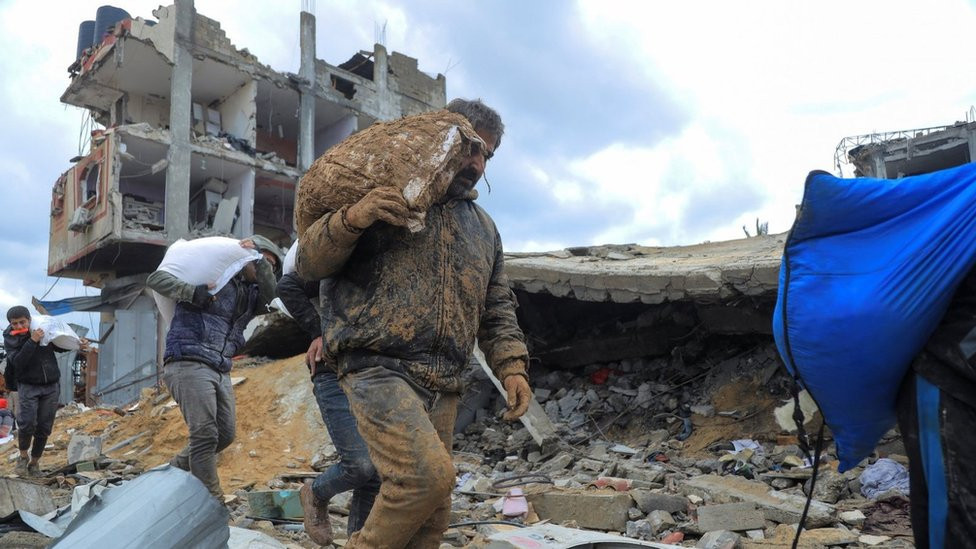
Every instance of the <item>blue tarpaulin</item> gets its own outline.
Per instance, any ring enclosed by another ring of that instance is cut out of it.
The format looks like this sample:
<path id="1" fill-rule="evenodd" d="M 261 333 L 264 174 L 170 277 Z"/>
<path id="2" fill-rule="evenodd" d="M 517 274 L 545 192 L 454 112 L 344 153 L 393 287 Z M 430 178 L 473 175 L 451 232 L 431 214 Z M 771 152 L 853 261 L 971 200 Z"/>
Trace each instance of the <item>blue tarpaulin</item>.
<path id="1" fill-rule="evenodd" d="M 786 365 L 817 402 L 836 441 L 842 471 L 849 469 L 871 454 L 883 434 L 895 424 L 895 401 L 898 388 L 914 356 L 920 351 L 944 313 L 955 290 L 976 260 L 976 164 L 967 164 L 956 168 L 894 180 L 865 178 L 842 179 L 820 171 L 809 174 L 800 211 L 786 243 L 780 276 L 779 293 L 773 321 L 776 343 Z"/>

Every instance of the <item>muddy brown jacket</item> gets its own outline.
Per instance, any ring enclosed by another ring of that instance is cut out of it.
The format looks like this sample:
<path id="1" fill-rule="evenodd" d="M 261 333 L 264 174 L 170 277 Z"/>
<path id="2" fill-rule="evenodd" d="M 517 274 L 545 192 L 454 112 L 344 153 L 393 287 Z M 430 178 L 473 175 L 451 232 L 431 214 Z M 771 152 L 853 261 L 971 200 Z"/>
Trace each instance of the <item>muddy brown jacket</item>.
<path id="1" fill-rule="evenodd" d="M 350 230 L 342 222 L 343 209 L 325 214 L 301 236 L 296 264 L 299 275 L 306 280 L 321 280 L 322 327 L 326 353 L 337 362 L 340 375 L 377 365 L 399 370 L 428 390 L 461 392 L 461 372 L 466 369 L 476 338 L 498 380 L 514 374 L 524 375 L 528 356 L 523 334 L 516 321 L 516 301 L 503 269 L 503 249 L 497 229 L 488 214 L 473 202 L 478 193 L 472 189 L 466 196 L 434 205 L 427 212 L 424 229 L 416 233 L 380 221 L 363 231 Z"/>

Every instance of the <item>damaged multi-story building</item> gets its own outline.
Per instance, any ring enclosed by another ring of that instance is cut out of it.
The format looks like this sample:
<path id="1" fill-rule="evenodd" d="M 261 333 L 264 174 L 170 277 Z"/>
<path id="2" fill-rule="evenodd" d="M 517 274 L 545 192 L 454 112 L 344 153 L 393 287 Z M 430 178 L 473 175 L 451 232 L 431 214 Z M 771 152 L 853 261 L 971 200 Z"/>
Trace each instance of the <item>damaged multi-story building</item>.
<path id="1" fill-rule="evenodd" d="M 868 134 L 844 138 L 838 145 L 835 154 L 835 167 L 840 171 L 845 164 L 853 164 L 855 176 L 894 179 L 936 171 L 976 161 L 976 110 L 971 110 L 966 120 L 943 126 Z"/>
<path id="2" fill-rule="evenodd" d="M 86 369 L 87 400 L 116 404 L 133 400 L 142 388 L 157 383 L 164 336 L 155 307 L 144 286 L 145 277 L 157 267 L 168 245 L 178 239 L 209 235 L 246 236 L 260 233 L 286 248 L 294 239 L 293 210 L 298 180 L 316 157 L 351 134 L 375 122 L 444 107 L 446 78 L 421 73 L 416 59 L 386 49 L 380 43 L 336 66 L 315 58 L 316 21 L 314 15 L 303 10 L 298 18 L 301 61 L 298 75 L 276 71 L 230 41 L 217 21 L 196 12 L 193 0 L 176 0 L 175 4 L 153 10 L 152 19 L 134 16 L 108 5 L 98 9 L 95 20 L 80 23 L 77 51 L 69 69 L 70 81 L 60 100 L 90 112 L 90 145 L 55 182 L 52 191 L 48 275 L 76 279 L 101 290 L 98 297 L 37 304 L 54 314 L 72 311 L 100 311 L 101 348 Z"/>

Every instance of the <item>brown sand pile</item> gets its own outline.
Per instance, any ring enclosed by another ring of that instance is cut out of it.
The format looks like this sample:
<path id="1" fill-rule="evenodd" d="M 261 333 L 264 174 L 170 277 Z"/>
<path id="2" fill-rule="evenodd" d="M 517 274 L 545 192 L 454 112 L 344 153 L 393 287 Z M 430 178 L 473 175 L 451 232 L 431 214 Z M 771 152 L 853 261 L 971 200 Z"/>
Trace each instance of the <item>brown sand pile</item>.
<path id="1" fill-rule="evenodd" d="M 780 429 L 773 416 L 773 408 L 781 403 L 766 391 L 759 379 L 744 379 L 739 381 L 725 384 L 719 387 L 711 400 L 717 412 L 735 412 L 735 416 L 729 417 L 718 415 L 711 417 L 693 416 L 694 429 L 691 437 L 684 442 L 683 451 L 684 456 L 707 456 L 709 446 L 717 443 L 746 438 L 762 442 L 774 440 Z"/>
<path id="2" fill-rule="evenodd" d="M 329 439 L 315 403 L 303 357 L 299 356 L 248 368 L 235 368 L 231 376 L 247 378 L 235 387 L 237 410 L 237 430 L 235 442 L 218 456 L 218 470 L 223 489 L 227 492 L 252 484 L 262 485 L 283 472 L 311 470 L 311 458 Z M 111 458 L 135 461 L 147 468 L 166 462 L 187 442 L 187 430 L 179 410 L 168 397 L 147 389 L 137 407 L 122 417 L 111 410 L 94 409 L 57 419 L 49 442 L 55 447 L 46 451 L 41 464 L 43 470 L 53 470 L 67 464 L 67 445 L 72 433 L 103 435 L 103 451 L 120 442 L 140 434 L 146 433 L 127 446 L 106 454 Z M 11 474 L 15 463 L 0 458 L 0 474 Z M 8 443 L 2 450 L 4 457 L 16 452 L 16 443 Z"/>
<path id="3" fill-rule="evenodd" d="M 413 211 L 417 211 L 416 224 L 409 227 L 415 231 L 422 228 L 426 210 L 444 195 L 464 158 L 471 154 L 473 145 L 483 143 L 468 121 L 461 115 L 442 110 L 408 117 L 390 122 L 378 123 L 353 135 L 318 158 L 300 181 L 296 203 L 295 217 L 299 235 L 327 211 L 335 211 L 343 206 L 354 204 L 374 188 L 381 186 L 398 186 Z"/>

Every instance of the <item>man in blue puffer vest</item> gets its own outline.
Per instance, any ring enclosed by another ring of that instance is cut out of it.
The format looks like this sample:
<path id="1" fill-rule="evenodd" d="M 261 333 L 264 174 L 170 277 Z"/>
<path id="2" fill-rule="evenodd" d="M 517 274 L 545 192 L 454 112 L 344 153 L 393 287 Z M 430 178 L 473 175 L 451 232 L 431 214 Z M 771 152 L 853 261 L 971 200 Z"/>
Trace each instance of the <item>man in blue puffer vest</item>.
<path id="1" fill-rule="evenodd" d="M 276 282 L 274 272 L 281 263 L 281 252 L 274 244 L 258 235 L 241 241 L 241 246 L 262 252 L 262 259 L 249 263 L 214 296 L 209 293 L 212 285 L 204 284 L 196 286 L 186 283 L 168 272 L 157 270 L 147 278 L 147 286 L 177 302 L 173 319 L 166 338 L 163 379 L 180 408 L 189 430 L 189 444 L 171 460 L 170 464 L 189 471 L 206 485 L 210 492 L 222 502 L 222 495 L 216 465 L 216 455 L 234 440 L 236 417 L 234 396 L 230 376 L 232 357 L 239 353 L 244 344 L 243 330 L 254 315 L 264 313 L 274 296 Z"/>

